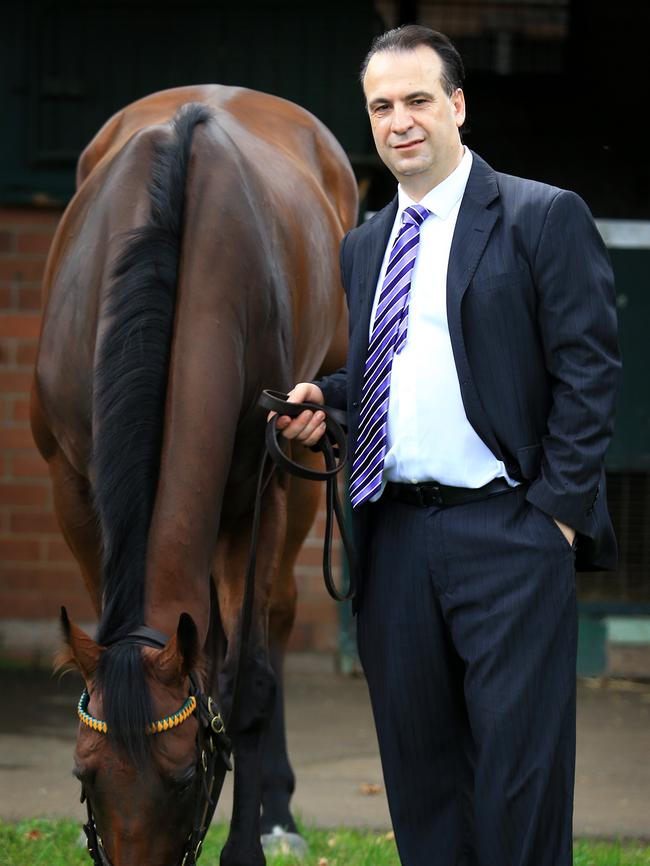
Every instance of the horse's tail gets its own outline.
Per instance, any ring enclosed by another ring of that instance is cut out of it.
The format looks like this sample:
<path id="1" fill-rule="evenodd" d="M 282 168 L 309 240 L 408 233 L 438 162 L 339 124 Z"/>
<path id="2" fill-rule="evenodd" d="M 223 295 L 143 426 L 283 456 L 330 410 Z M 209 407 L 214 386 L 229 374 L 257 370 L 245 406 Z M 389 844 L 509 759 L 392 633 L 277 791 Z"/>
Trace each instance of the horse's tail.
<path id="1" fill-rule="evenodd" d="M 95 433 L 93 450 L 94 496 L 104 545 L 102 578 L 103 608 L 97 642 L 116 641 L 142 622 L 147 541 L 154 506 L 160 466 L 164 416 L 182 238 L 185 191 L 194 130 L 211 116 L 207 108 L 193 102 L 182 107 L 173 119 L 171 134 L 154 138 L 151 180 L 149 184 L 150 211 L 147 223 L 127 235 L 127 242 L 113 270 L 109 299 L 109 325 L 98 354 L 93 400 Z"/>

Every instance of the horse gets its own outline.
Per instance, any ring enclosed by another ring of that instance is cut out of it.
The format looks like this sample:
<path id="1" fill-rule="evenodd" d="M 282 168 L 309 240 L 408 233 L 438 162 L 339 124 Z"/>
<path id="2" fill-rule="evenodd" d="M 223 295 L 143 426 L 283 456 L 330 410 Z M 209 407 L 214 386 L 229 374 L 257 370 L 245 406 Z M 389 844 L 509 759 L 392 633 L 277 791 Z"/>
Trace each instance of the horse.
<path id="1" fill-rule="evenodd" d="M 77 668 L 85 682 L 73 766 L 89 806 L 92 857 L 101 866 L 176 866 L 195 862 L 205 828 L 196 829 L 196 802 L 210 814 L 201 763 L 215 746 L 228 761 L 223 741 L 202 738 L 201 705 L 220 734 L 237 690 L 237 712 L 229 736 L 234 758 L 233 808 L 228 838 L 221 853 L 221 866 L 263 866 L 265 859 L 261 838 L 275 828 L 298 833 L 289 807 L 295 781 L 286 750 L 281 668 L 297 605 L 294 563 L 319 505 L 318 485 L 276 471 L 263 490 L 254 594 L 247 644 L 240 645 L 243 585 L 266 415 L 257 402 L 263 388 L 289 389 L 293 383 L 336 369 L 344 363 L 348 322 L 338 269 L 338 243 L 357 218 L 357 185 L 350 163 L 333 134 L 308 111 L 284 99 L 252 90 L 215 84 L 166 89 L 131 103 L 104 124 L 77 159 L 76 191 L 62 215 L 48 255 L 43 286 L 43 315 L 31 399 L 31 427 L 37 447 L 49 465 L 57 521 L 79 567 L 98 618 L 97 635 L 90 637 L 62 610 L 64 641 L 56 665 Z M 314 466 L 320 458 L 301 447 L 300 459 Z"/>

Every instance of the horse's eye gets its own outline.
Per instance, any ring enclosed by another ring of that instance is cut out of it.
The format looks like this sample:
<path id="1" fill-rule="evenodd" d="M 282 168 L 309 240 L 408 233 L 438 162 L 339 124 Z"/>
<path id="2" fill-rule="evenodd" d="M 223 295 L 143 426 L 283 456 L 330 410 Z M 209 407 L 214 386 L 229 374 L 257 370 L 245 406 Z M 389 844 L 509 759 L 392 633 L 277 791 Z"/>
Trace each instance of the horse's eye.
<path id="1" fill-rule="evenodd" d="M 91 783 L 95 775 L 95 771 L 90 770 L 77 764 L 75 764 L 72 770 L 72 775 L 83 785 L 87 785 Z"/>
<path id="2" fill-rule="evenodd" d="M 195 766 L 193 765 L 180 775 L 172 779 L 172 783 L 176 791 L 181 795 L 187 793 L 192 787 L 196 778 L 197 771 Z"/>

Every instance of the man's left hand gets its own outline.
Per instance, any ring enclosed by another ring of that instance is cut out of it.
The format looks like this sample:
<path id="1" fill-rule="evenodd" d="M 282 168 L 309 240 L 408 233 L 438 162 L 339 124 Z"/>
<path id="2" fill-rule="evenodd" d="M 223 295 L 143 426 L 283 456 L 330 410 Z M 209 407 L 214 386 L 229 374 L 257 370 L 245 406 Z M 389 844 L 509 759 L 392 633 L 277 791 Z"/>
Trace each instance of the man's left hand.
<path id="1" fill-rule="evenodd" d="M 576 531 L 572 528 L 555 518 L 553 518 L 555 522 L 565 537 L 569 545 L 572 546 L 575 538 Z"/>

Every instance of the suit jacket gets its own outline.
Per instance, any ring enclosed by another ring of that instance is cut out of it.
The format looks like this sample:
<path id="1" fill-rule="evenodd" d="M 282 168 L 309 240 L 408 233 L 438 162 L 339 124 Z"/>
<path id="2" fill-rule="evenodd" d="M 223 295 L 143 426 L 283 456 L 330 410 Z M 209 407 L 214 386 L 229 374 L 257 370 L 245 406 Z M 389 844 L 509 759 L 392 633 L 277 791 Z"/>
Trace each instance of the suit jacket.
<path id="1" fill-rule="evenodd" d="M 473 164 L 458 215 L 448 263 L 447 288 L 448 323 L 464 408 L 471 424 L 513 478 L 528 484 L 527 500 L 577 530 L 576 567 L 581 570 L 612 569 L 617 561 L 616 541 L 607 508 L 603 459 L 611 437 L 620 370 L 614 283 L 609 256 L 585 202 L 573 192 L 497 172 L 473 152 Z M 387 207 L 346 235 L 341 245 L 341 269 L 350 315 L 347 367 L 317 381 L 328 405 L 348 410 L 350 458 L 356 447 L 359 408 L 373 299 L 383 257 L 397 210 L 397 197 Z M 369 505 L 353 509 L 353 527 L 362 566 L 367 538 Z"/>

